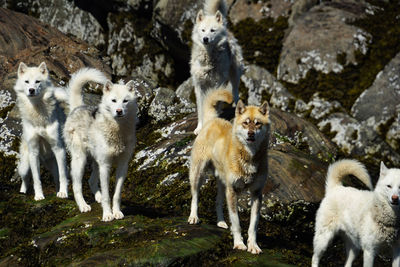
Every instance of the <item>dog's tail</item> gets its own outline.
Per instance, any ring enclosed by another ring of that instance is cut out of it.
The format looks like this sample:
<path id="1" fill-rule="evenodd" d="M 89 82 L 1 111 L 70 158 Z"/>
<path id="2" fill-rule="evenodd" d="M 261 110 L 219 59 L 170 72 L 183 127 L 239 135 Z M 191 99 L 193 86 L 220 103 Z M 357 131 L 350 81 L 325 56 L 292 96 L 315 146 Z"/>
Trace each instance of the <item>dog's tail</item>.
<path id="1" fill-rule="evenodd" d="M 86 83 L 91 81 L 94 82 L 104 84 L 107 79 L 105 75 L 100 71 L 96 69 L 92 68 L 82 68 L 73 74 L 69 83 L 68 89 L 69 93 L 69 98 L 70 112 L 77 107 L 83 105 L 82 88 Z"/>
<path id="2" fill-rule="evenodd" d="M 336 162 L 330 165 L 327 173 L 326 186 L 326 192 L 330 191 L 334 188 L 338 186 L 342 185 L 342 180 L 345 176 L 349 175 L 353 175 L 365 184 L 368 188 L 372 190 L 373 186 L 369 175 L 364 165 L 356 160 L 345 159 Z"/>
<path id="3" fill-rule="evenodd" d="M 215 90 L 212 90 L 208 92 L 205 98 L 203 109 L 204 118 L 203 119 L 203 123 L 205 123 L 217 117 L 218 117 L 217 108 L 218 101 L 219 102 L 224 102 L 230 104 L 233 102 L 233 96 L 231 92 L 225 89 L 219 89 Z"/>
<path id="4" fill-rule="evenodd" d="M 218 11 L 220 11 L 224 17 L 226 17 L 228 12 L 228 8 L 227 5 L 226 0 L 205 0 L 204 7 L 204 12 L 209 15 L 213 15 Z"/>

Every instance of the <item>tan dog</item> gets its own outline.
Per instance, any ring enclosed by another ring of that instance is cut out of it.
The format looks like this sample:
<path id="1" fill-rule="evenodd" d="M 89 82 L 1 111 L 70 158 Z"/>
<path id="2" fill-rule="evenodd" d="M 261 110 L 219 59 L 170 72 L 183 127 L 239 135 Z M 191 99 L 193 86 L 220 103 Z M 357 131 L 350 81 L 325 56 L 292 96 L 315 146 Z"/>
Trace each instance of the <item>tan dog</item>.
<path id="1" fill-rule="evenodd" d="M 242 101 L 238 102 L 235 112 L 235 118 L 233 123 L 217 117 L 215 106 L 218 101 L 232 102 L 232 94 L 228 91 L 220 90 L 211 91 L 206 98 L 204 108 L 207 120 L 194 143 L 191 156 L 190 178 L 192 198 L 190 216 L 188 221 L 191 225 L 199 223 L 198 212 L 198 195 L 201 184 L 201 175 L 208 161 L 212 161 L 218 175 L 217 213 L 218 227 L 228 228 L 223 215 L 223 191 L 225 190 L 234 243 L 233 249 L 247 250 L 253 254 L 257 254 L 262 252 L 256 242 L 256 233 L 262 198 L 262 192 L 268 173 L 267 153 L 269 136 L 269 107 L 266 101 L 260 107 L 254 106 L 245 106 Z M 248 235 L 247 248 L 243 241 L 239 220 L 237 199 L 238 193 L 246 189 L 251 192 L 251 215 Z"/>

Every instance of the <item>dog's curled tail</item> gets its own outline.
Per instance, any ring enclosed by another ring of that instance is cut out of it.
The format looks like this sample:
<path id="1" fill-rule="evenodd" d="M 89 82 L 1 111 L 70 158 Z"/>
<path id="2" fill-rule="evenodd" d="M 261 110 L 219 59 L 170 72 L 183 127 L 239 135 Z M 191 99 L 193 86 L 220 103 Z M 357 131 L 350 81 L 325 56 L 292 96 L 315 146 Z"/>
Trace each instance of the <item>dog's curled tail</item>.
<path id="1" fill-rule="evenodd" d="M 369 175 L 364 165 L 356 160 L 345 159 L 336 162 L 330 165 L 328 169 L 326 183 L 326 192 L 330 191 L 334 188 L 342 185 L 342 180 L 345 176 L 349 175 L 353 175 L 365 184 L 368 188 L 372 190 L 373 186 Z"/>
<path id="2" fill-rule="evenodd" d="M 203 123 L 205 123 L 217 117 L 218 117 L 217 108 L 218 101 L 219 102 L 224 102 L 230 104 L 233 102 L 233 96 L 231 92 L 225 89 L 219 89 L 215 90 L 212 90 L 207 93 L 203 106 L 204 111 L 203 112 L 204 116 Z"/>
<path id="3" fill-rule="evenodd" d="M 94 82 L 104 84 L 107 80 L 106 76 L 100 71 L 94 68 L 82 68 L 73 74 L 69 83 L 68 89 L 69 93 L 69 100 L 70 112 L 77 107 L 83 105 L 82 88 L 86 83 L 91 81 Z"/>
<path id="4" fill-rule="evenodd" d="M 213 15 L 218 11 L 220 11 L 223 16 L 226 17 L 228 12 L 228 8 L 227 5 L 226 0 L 205 0 L 204 7 L 204 12 L 209 15 Z"/>

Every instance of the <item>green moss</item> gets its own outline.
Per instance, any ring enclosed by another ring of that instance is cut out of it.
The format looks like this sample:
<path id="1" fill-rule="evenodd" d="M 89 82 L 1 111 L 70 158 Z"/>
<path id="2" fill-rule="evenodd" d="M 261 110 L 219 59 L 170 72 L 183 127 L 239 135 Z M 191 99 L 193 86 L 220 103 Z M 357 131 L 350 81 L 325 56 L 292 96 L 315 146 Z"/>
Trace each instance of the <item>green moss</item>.
<path id="1" fill-rule="evenodd" d="M 346 110 L 349 112 L 354 102 L 364 90 L 370 87 L 374 81 L 377 75 L 400 50 L 400 23 L 399 19 L 400 11 L 400 4 L 396 1 L 389 1 L 386 3 L 382 1 L 368 1 L 381 8 L 376 10 L 374 15 L 369 15 L 350 23 L 368 32 L 372 35 L 371 42 L 367 54 L 363 55 L 360 51 L 356 51 L 356 56 L 357 65 L 349 64 L 345 66 L 342 72 L 325 74 L 311 69 L 307 74 L 305 78 L 300 80 L 297 84 L 283 82 L 290 92 L 296 96 L 308 102 L 315 92 L 319 92 L 321 97 L 327 98 L 332 101 L 335 100 L 339 101 Z M 345 53 L 337 55 L 338 62 L 342 64 L 346 61 Z"/>
<path id="2" fill-rule="evenodd" d="M 284 33 L 288 26 L 287 19 L 288 18 L 278 17 L 275 22 L 273 18 L 264 18 L 257 22 L 256 22 L 251 18 L 247 18 L 230 27 L 242 48 L 244 57 L 247 61 L 257 65 L 263 67 L 272 73 L 275 73 L 279 62 L 279 58 L 282 47 L 282 40 L 284 36 Z"/>

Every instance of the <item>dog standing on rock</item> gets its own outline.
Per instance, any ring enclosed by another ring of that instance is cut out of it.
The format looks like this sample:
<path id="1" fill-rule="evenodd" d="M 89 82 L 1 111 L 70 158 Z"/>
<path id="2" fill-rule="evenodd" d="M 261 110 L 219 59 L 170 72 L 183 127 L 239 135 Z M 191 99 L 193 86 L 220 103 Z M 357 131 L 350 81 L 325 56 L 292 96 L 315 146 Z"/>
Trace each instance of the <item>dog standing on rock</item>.
<path id="1" fill-rule="evenodd" d="M 243 69 L 243 59 L 241 49 L 237 41 L 232 34 L 228 30 L 226 25 L 227 7 L 225 0 L 205 0 L 204 9 L 199 11 L 197 15 L 195 24 L 193 28 L 192 35 L 193 44 L 191 53 L 190 70 L 195 90 L 197 108 L 198 112 L 198 123 L 194 133 L 198 134 L 204 123 L 204 113 L 203 108 L 205 96 L 209 90 L 230 84 L 230 90 L 233 95 L 235 104 L 239 100 L 238 91 L 239 84 Z"/>
<path id="2" fill-rule="evenodd" d="M 34 200 L 42 200 L 44 197 L 40 177 L 40 165 L 41 161 L 51 172 L 57 185 L 57 197 L 64 198 L 68 196 L 67 190 L 68 184 L 67 178 L 66 157 L 65 149 L 62 137 L 62 131 L 61 127 L 65 120 L 65 115 L 57 100 L 59 98 L 65 98 L 65 91 L 52 85 L 45 62 L 43 62 L 37 67 L 28 67 L 25 63 L 21 62 L 17 73 L 18 77 L 14 87 L 17 97 L 17 105 L 22 121 L 22 133 L 20 149 L 20 157 L 18 167 L 18 174 L 22 177 L 22 182 L 20 190 L 21 193 L 26 193 L 28 188 L 30 175 L 33 179 L 34 195 Z"/>
<path id="3" fill-rule="evenodd" d="M 400 208 L 399 204 L 400 186 L 400 169 L 388 169 L 382 161 L 380 169 L 380 176 L 375 188 L 373 191 L 361 190 L 351 187 L 346 187 L 341 184 L 342 179 L 347 175 L 354 175 L 364 183 L 369 189 L 373 189 L 370 177 L 364 166 L 356 160 L 341 160 L 331 165 L 328 170 L 326 184 L 326 194 L 319 207 L 316 217 L 314 241 L 314 253 L 312 259 L 312 266 L 317 267 L 322 255 L 335 235 L 341 233 L 344 239 L 346 248 L 346 267 L 351 266 L 361 248 L 363 251 L 363 267 L 372 267 L 374 262 L 374 258 L 380 247 L 384 246 L 393 248 L 393 259 L 392 266 L 400 267 L 400 241 L 399 237 L 400 223 Z"/>
<path id="4" fill-rule="evenodd" d="M 234 243 L 233 249 L 247 250 L 255 255 L 262 252 L 256 241 L 256 234 L 262 199 L 262 192 L 268 173 L 267 153 L 269 137 L 269 108 L 266 101 L 260 106 L 245 106 L 241 100 L 237 103 L 233 125 L 226 120 L 217 117 L 215 107 L 218 101 L 232 103 L 232 95 L 229 91 L 218 89 L 210 92 L 206 97 L 204 105 L 205 114 L 208 114 L 203 128 L 195 139 L 191 154 L 189 178 L 190 178 L 192 198 L 190 215 L 188 221 L 191 225 L 199 223 L 198 212 L 198 197 L 201 184 L 201 175 L 208 162 L 212 162 L 218 175 L 218 190 L 216 207 L 217 211 L 217 226 L 224 228 L 228 228 L 223 215 L 224 191 L 226 196 Z M 251 215 L 248 233 L 247 247 L 243 242 L 238 213 L 238 193 L 249 189 L 251 197 Z"/>
<path id="5" fill-rule="evenodd" d="M 92 167 L 92 172 L 89 182 L 90 187 L 95 196 L 96 202 L 101 202 L 103 210 L 102 221 L 109 221 L 116 219 L 122 219 L 124 216 L 120 208 L 122 186 L 127 174 L 129 160 L 131 159 L 136 143 L 137 106 L 134 80 L 124 84 L 114 84 L 106 79 L 99 70 L 86 68 L 79 71 L 72 76 L 70 83 L 70 111 L 64 129 L 64 137 L 72 158 L 71 165 L 71 174 L 73 182 L 74 197 L 81 212 L 87 212 L 92 209 L 85 201 L 82 194 L 82 178 L 88 153 L 93 158 Z M 104 84 L 102 99 L 97 109 L 93 110 L 83 104 L 82 93 L 82 86 L 89 81 L 93 81 Z M 115 190 L 112 201 L 112 209 L 110 203 L 109 189 L 110 169 L 114 163 L 116 167 L 116 177 Z M 99 178 L 101 191 L 98 186 Z"/>

